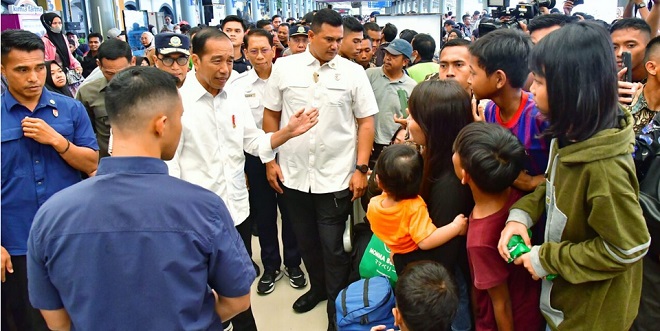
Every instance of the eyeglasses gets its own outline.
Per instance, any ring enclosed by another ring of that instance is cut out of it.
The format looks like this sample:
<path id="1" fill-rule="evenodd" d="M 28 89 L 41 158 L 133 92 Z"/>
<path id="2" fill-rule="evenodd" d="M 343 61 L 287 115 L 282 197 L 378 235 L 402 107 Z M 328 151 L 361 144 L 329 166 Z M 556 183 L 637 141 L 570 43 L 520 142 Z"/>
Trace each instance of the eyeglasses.
<path id="1" fill-rule="evenodd" d="M 179 66 L 183 66 L 187 65 L 189 61 L 188 57 L 183 56 L 175 59 L 171 57 L 169 57 L 157 58 L 166 66 L 170 67 L 174 64 L 175 60 L 176 62 Z"/>
<path id="2" fill-rule="evenodd" d="M 273 50 L 269 48 L 265 48 L 260 50 L 256 49 L 252 49 L 248 51 L 249 54 L 253 56 L 257 56 L 260 53 L 264 55 L 266 55 L 272 51 Z"/>

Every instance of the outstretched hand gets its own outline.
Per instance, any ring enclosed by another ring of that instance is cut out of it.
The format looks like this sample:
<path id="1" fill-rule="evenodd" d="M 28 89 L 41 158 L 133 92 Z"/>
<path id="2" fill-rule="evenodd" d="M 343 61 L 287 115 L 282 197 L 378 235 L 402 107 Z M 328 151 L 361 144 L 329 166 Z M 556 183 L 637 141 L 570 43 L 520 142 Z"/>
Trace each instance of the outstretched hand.
<path id="1" fill-rule="evenodd" d="M 287 129 L 290 134 L 294 137 L 298 136 L 306 132 L 318 123 L 318 117 L 319 113 L 318 108 L 313 108 L 306 112 L 304 108 L 302 108 L 291 116 L 287 125 Z"/>

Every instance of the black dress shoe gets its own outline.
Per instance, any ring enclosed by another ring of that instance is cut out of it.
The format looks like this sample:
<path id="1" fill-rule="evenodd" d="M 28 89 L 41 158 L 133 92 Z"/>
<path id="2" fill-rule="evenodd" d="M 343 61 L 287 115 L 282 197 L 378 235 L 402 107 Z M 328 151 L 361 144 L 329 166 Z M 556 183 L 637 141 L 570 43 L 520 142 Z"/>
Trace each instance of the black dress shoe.
<path id="1" fill-rule="evenodd" d="M 293 310 L 299 313 L 304 313 L 309 311 L 313 309 L 318 303 L 327 299 L 326 295 L 320 295 L 315 293 L 310 290 L 297 299 L 293 305 Z"/>

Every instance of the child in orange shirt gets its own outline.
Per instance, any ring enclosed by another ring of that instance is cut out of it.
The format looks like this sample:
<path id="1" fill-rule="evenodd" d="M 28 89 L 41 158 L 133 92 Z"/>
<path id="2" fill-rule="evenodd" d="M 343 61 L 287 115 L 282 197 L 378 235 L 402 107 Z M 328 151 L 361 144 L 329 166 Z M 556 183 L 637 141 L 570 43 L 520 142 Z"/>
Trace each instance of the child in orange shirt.
<path id="1" fill-rule="evenodd" d="M 421 155 L 412 147 L 405 145 L 391 145 L 383 150 L 377 161 L 376 174 L 377 185 L 384 191 L 381 195 L 372 198 L 368 206 L 367 217 L 371 224 L 371 228 L 375 235 L 385 243 L 391 250 L 393 254 L 405 254 L 419 249 L 428 250 L 442 245 L 458 235 L 465 235 L 467 231 L 467 218 L 462 214 L 457 216 L 451 224 L 438 228 L 433 224 L 428 212 L 426 204 L 422 198 L 418 195 L 423 175 L 423 161 Z"/>

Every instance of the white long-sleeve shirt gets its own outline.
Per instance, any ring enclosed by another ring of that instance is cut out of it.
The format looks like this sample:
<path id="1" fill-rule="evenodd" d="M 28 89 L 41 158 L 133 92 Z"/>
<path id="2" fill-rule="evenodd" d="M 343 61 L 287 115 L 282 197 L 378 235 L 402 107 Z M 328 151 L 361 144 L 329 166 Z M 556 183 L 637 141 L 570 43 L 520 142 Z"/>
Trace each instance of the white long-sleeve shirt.
<path id="1" fill-rule="evenodd" d="M 222 198 L 233 217 L 235 225 L 241 224 L 249 214 L 249 202 L 244 167 L 245 160 L 244 151 L 260 158 L 265 163 L 274 159 L 276 153 L 271 147 L 270 139 L 272 134 L 266 134 L 256 127 L 249 105 L 243 94 L 238 91 L 232 91 L 232 86 L 228 86 L 214 97 L 205 90 L 194 75 L 188 76 L 180 90 L 184 107 L 182 122 L 183 127 L 181 140 L 174 158 L 168 164 L 171 175 L 201 186 L 212 191 Z"/>

